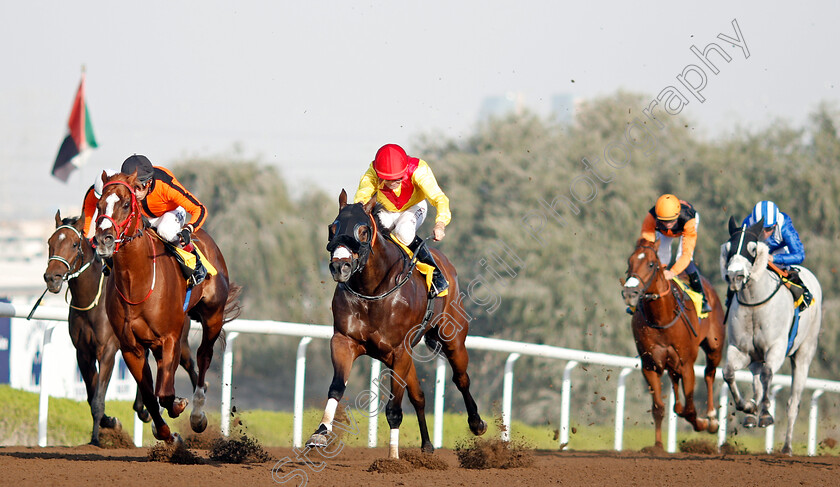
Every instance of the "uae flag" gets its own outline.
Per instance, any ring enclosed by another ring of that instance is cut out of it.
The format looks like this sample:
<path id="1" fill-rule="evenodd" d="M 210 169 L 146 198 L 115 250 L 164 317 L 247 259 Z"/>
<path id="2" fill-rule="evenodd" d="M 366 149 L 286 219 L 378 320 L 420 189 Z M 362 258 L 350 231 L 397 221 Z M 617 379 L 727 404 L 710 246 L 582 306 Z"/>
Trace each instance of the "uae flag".
<path id="1" fill-rule="evenodd" d="M 85 77 L 83 73 L 68 122 L 68 134 L 61 145 L 52 170 L 52 174 L 59 179 L 66 182 L 71 172 L 83 164 L 90 149 L 98 147 L 93 131 L 85 100 Z"/>

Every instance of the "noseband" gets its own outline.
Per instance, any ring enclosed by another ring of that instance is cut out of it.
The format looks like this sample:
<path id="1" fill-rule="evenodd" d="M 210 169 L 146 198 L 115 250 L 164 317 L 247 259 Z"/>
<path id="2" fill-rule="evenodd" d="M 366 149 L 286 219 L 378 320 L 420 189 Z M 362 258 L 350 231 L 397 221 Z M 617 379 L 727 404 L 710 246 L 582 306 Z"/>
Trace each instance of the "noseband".
<path id="1" fill-rule="evenodd" d="M 96 223 L 97 227 L 103 219 L 111 222 L 115 229 L 117 236 L 115 240 L 116 246 L 114 252 L 118 251 L 121 244 L 129 242 L 135 238 L 142 235 L 142 226 L 137 224 L 140 220 L 140 206 L 135 194 L 134 189 L 128 184 L 122 181 L 111 181 L 104 184 L 103 189 L 103 197 L 104 195 L 104 189 L 111 185 L 120 185 L 124 186 L 128 189 L 131 196 L 131 209 L 128 215 L 121 223 L 117 223 L 113 218 L 107 215 L 103 214 L 98 217 Z M 129 226 L 129 222 L 134 219 L 134 228 L 138 230 L 132 235 L 127 237 L 125 235 Z"/>
<path id="2" fill-rule="evenodd" d="M 84 255 L 82 247 L 82 235 L 76 228 L 70 225 L 62 225 L 56 228 L 55 233 L 63 229 L 69 229 L 73 231 L 79 239 L 79 245 L 74 259 L 72 264 L 62 257 L 58 255 L 51 255 L 48 260 L 48 262 L 54 260 L 58 261 L 64 264 L 68 269 L 62 277 L 62 280 L 66 282 L 77 277 L 82 273 L 90 266 L 92 261 L 83 264 L 79 269 L 74 272 L 73 270 L 76 266 L 79 260 L 84 260 Z"/>
<path id="3" fill-rule="evenodd" d="M 327 245 L 327 250 L 332 254 L 338 247 L 343 245 L 360 256 L 351 260 L 351 276 L 359 271 L 364 267 L 376 241 L 378 231 L 372 214 L 368 214 L 370 221 L 371 237 L 369 242 L 363 243 L 358 240 L 358 230 L 362 225 L 357 222 L 352 236 L 345 234 L 335 236 Z"/>

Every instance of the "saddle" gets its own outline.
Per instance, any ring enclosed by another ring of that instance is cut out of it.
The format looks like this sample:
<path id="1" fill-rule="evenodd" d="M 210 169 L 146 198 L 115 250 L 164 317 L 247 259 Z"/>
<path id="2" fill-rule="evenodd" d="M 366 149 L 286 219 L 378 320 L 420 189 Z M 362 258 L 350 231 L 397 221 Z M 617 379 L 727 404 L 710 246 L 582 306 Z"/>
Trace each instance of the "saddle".
<path id="1" fill-rule="evenodd" d="M 201 251 L 197 244 L 189 244 L 193 251 L 189 251 L 163 239 L 155 232 L 152 233 L 162 242 L 169 253 L 175 258 L 179 265 L 186 281 L 191 279 L 197 266 L 203 264 L 207 271 L 207 275 L 216 275 L 218 272 Z"/>
<path id="2" fill-rule="evenodd" d="M 691 289 L 691 288 L 688 284 L 678 277 L 674 277 L 673 281 L 677 284 L 684 294 L 688 296 L 694 304 L 697 316 L 700 320 L 706 318 L 709 314 L 709 312 L 702 313 L 703 298 L 702 294 Z"/>
<path id="3" fill-rule="evenodd" d="M 785 286 L 791 291 L 794 301 L 794 306 L 802 311 L 814 303 L 814 298 L 810 292 L 801 280 L 798 269 L 792 267 L 787 270 L 781 268 L 770 261 L 768 268 L 777 274 L 780 278 Z"/>
<path id="4" fill-rule="evenodd" d="M 418 271 L 424 276 L 427 289 L 427 291 L 431 291 L 433 278 L 435 267 L 426 263 L 417 260 L 414 264 Z M 389 239 L 398 245 L 410 260 L 414 259 L 414 252 L 393 235 L 388 235 Z M 437 297 L 445 297 L 448 293 L 448 289 L 447 289 L 437 295 Z"/>

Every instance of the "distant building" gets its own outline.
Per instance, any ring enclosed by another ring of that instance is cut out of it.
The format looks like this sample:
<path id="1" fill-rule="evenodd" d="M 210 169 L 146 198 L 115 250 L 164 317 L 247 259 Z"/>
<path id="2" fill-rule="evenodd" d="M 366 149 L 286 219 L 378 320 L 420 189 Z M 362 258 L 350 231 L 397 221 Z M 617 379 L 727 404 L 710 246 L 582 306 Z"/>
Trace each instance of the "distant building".
<path id="1" fill-rule="evenodd" d="M 526 103 L 526 94 L 521 92 L 509 92 L 504 95 L 484 97 L 479 110 L 479 120 L 485 120 L 489 118 L 501 118 L 512 114 L 516 115 L 524 113 L 526 109 L 555 121 L 563 123 L 570 123 L 573 119 L 577 102 L 571 93 L 553 94 L 548 102 L 543 98 L 538 98 L 539 104 Z"/>

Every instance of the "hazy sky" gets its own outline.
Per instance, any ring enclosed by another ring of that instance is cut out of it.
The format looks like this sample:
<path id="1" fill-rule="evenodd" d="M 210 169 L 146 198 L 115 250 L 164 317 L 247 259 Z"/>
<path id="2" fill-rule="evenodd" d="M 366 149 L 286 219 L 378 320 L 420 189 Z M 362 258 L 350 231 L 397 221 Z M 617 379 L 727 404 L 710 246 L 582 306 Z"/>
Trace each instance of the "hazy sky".
<path id="1" fill-rule="evenodd" d="M 0 94 L 0 219 L 41 217 L 80 207 L 82 194 L 103 167 L 117 168 L 132 152 L 147 154 L 155 164 L 167 165 L 184 156 L 231 153 L 234 147 L 279 167 L 297 194 L 312 183 L 336 194 L 342 186 L 352 190 L 379 146 L 393 142 L 410 148 L 417 136 L 430 132 L 465 138 L 474 130 L 483 98 L 521 91 L 532 111 L 547 113 L 551 96 L 565 92 L 578 98 L 609 94 L 621 88 L 654 96 L 668 85 L 680 86 L 675 78 L 687 65 L 700 63 L 689 49 L 717 42 L 726 48 L 733 61 L 717 63 L 721 73 L 709 77 L 702 104 L 693 99 L 683 113 L 698 122 L 702 134 L 714 138 L 741 125 L 755 130 L 780 117 L 800 124 L 820 100 L 837 101 L 840 2 L 814 2 L 702 2 L 686 8 L 674 2 L 515 1 L 333 2 L 234 1 L 166 2 L 21 2 L 0 0 L 0 44 L 4 50 Z M 100 147 L 65 185 L 49 174 L 62 139 L 83 63 L 87 69 L 88 106 Z M 734 36 L 732 20 L 736 18 L 751 57 L 716 38 L 719 33 Z"/>

